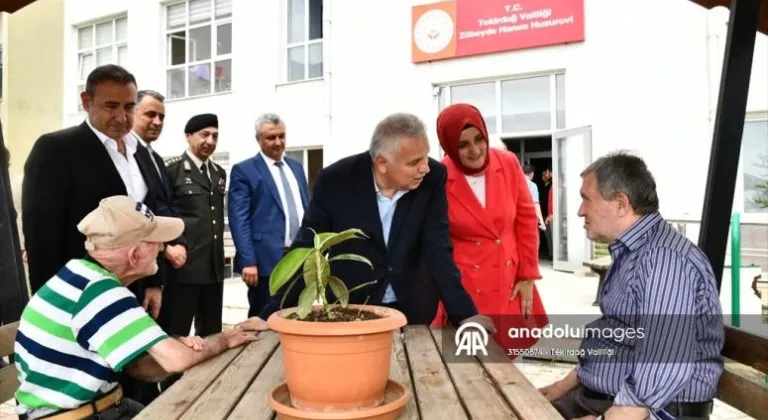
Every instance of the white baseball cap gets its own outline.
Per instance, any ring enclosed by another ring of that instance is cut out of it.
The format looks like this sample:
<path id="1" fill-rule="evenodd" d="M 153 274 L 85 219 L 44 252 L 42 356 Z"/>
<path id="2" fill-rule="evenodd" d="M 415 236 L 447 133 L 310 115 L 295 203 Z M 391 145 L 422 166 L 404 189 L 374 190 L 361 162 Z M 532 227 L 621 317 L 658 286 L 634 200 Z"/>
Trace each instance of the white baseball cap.
<path id="1" fill-rule="evenodd" d="M 179 218 L 155 216 L 144 203 L 139 202 L 127 196 L 113 196 L 102 200 L 97 208 L 84 217 L 77 226 L 78 230 L 86 236 L 85 246 L 87 250 L 102 249 L 113 249 L 144 242 L 156 242 L 161 243 L 168 242 L 177 238 L 184 232 L 184 222 Z"/>

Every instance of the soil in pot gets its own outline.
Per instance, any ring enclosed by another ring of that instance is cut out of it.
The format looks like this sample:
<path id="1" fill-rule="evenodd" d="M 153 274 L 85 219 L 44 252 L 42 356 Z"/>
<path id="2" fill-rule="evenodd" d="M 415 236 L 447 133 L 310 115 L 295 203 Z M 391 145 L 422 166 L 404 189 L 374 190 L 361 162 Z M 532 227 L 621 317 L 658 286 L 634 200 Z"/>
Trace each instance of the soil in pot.
<path id="1" fill-rule="evenodd" d="M 314 310 L 307 315 L 304 319 L 300 319 L 297 313 L 293 313 L 286 317 L 287 319 L 314 322 L 340 322 L 363 321 L 368 320 L 381 319 L 382 317 L 370 311 L 357 309 L 334 307 L 329 311 L 331 315 L 322 310 Z"/>

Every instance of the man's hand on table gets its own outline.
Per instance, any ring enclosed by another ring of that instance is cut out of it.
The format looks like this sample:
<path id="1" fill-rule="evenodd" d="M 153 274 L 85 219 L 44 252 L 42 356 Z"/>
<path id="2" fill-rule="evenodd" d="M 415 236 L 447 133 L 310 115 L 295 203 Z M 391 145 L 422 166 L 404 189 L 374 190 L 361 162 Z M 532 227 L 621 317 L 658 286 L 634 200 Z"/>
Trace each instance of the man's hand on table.
<path id="1" fill-rule="evenodd" d="M 577 375 L 576 369 L 572 369 L 566 377 L 551 384 L 539 390 L 546 399 L 551 402 L 560 398 L 576 387 L 580 385 L 580 381 Z"/>
<path id="2" fill-rule="evenodd" d="M 238 324 L 233 328 L 237 331 L 248 332 L 257 332 L 261 331 L 268 330 L 267 322 L 258 317 L 252 317 Z"/>
<path id="3" fill-rule="evenodd" d="M 222 333 L 226 341 L 228 349 L 230 349 L 255 341 L 259 339 L 258 335 L 249 332 L 233 329 Z"/>
<path id="4" fill-rule="evenodd" d="M 196 350 L 194 351 L 199 351 L 203 350 L 205 343 L 204 339 L 198 336 L 189 336 L 187 337 L 177 337 L 177 340 L 191 349 Z"/>
<path id="5" fill-rule="evenodd" d="M 490 317 L 480 314 L 478 314 L 471 317 L 467 318 L 460 322 L 460 324 L 464 324 L 470 322 L 476 323 L 480 325 L 492 334 L 496 333 L 496 329 Z"/>

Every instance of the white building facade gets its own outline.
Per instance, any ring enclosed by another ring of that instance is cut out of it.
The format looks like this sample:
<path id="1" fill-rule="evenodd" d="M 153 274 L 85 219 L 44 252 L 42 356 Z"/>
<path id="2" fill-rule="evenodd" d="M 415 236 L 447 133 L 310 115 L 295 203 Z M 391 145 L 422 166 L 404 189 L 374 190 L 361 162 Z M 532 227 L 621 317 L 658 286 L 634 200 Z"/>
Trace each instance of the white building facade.
<path id="1" fill-rule="evenodd" d="M 640 3 L 628 0 L 552 0 L 550 7 L 540 0 L 533 11 L 526 1 L 483 0 L 483 10 L 496 10 L 479 26 L 492 27 L 502 16 L 517 16 L 520 40 L 547 26 L 584 24 L 581 39 L 563 44 L 519 48 L 502 46 L 499 51 L 414 63 L 414 50 L 442 48 L 440 37 L 451 31 L 453 43 L 462 43 L 461 29 L 438 13 L 420 22 L 416 7 L 429 0 L 172 0 L 67 0 L 65 8 L 65 99 L 64 125 L 80 124 L 84 117 L 77 98 L 89 71 L 97 65 L 115 61 L 135 74 L 140 89 L 154 89 L 167 96 L 165 129 L 156 149 L 166 156 L 179 155 L 186 146 L 182 128 L 191 116 L 209 111 L 218 114 L 220 135 L 217 158 L 227 166 L 255 155 L 254 119 L 263 112 L 276 112 L 286 121 L 289 153 L 303 161 L 311 181 L 319 168 L 343 157 L 366 150 L 374 125 L 388 113 L 404 111 L 419 115 L 429 127 L 433 157 L 441 157 L 434 124 L 440 109 L 451 102 L 471 102 L 485 114 L 494 146 L 505 146 L 539 170 L 552 166 L 556 176 L 555 267 L 575 270 L 592 252 L 578 217 L 580 171 L 593 159 L 614 150 L 627 149 L 644 156 L 656 178 L 663 215 L 670 219 L 699 220 L 702 210 L 728 18 L 728 10 L 706 10 L 686 0 L 651 0 Z M 763 34 L 757 37 L 739 179 L 733 206 L 746 222 L 768 222 L 768 211 L 755 205 L 756 186 L 768 179 L 768 156 L 768 125 L 768 42 Z M 453 0 L 453 20 L 466 22 L 473 1 Z M 568 10 L 579 10 L 575 17 L 556 16 L 566 3 Z M 768 240 L 768 231 L 758 226 L 752 235 Z"/>

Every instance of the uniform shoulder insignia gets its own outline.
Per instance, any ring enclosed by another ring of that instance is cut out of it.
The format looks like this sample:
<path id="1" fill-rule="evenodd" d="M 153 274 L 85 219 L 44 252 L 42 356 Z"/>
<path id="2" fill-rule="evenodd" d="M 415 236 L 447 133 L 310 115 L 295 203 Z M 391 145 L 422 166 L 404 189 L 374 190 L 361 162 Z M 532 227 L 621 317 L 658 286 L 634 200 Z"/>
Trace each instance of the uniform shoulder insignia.
<path id="1" fill-rule="evenodd" d="M 173 157 L 165 159 L 164 158 L 164 162 L 167 166 L 175 164 L 181 161 L 183 157 L 179 156 L 175 156 L 177 157 Z"/>

